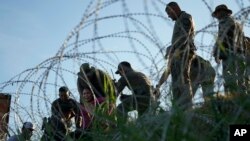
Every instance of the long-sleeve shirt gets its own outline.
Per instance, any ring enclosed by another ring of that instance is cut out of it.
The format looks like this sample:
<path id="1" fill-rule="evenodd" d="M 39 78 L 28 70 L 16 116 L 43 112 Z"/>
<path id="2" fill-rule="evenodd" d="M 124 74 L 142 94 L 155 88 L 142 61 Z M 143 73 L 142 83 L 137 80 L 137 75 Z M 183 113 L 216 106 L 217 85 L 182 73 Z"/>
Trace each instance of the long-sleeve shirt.
<path id="1" fill-rule="evenodd" d="M 173 33 L 172 35 L 172 39 L 171 44 L 172 42 L 173 51 L 176 51 L 177 48 L 180 51 L 184 51 L 188 49 L 184 47 L 190 47 L 191 50 L 195 50 L 195 48 L 193 44 L 194 36 L 194 23 L 191 15 L 187 14 L 186 12 L 182 11 L 180 15 L 176 21 L 175 22 Z M 188 45 L 190 46 L 187 46 Z"/>
<path id="2" fill-rule="evenodd" d="M 142 98 L 143 99 L 144 99 L 146 103 L 143 104 L 148 105 L 150 105 L 150 101 L 153 100 L 151 84 L 150 80 L 146 77 L 146 75 L 140 72 L 134 71 L 133 69 L 126 71 L 125 75 L 121 76 L 121 77 L 116 84 L 117 88 L 117 92 L 120 93 L 121 93 L 123 89 L 127 86 L 130 89 L 137 100 Z"/>
<path id="3" fill-rule="evenodd" d="M 243 39 L 244 35 L 243 31 L 242 26 L 238 23 L 230 16 L 225 16 L 225 17 L 219 20 L 219 25 L 218 36 L 215 44 L 214 53 L 214 57 L 219 57 L 219 59 L 226 59 L 228 55 L 238 53 L 242 53 L 243 51 Z"/>
<path id="4" fill-rule="evenodd" d="M 75 117 L 76 123 L 76 127 L 80 127 L 81 126 L 80 109 L 77 103 L 74 99 L 71 99 L 71 98 L 66 101 L 63 101 L 59 98 L 53 102 L 52 105 L 51 110 L 52 112 L 52 116 L 54 116 L 65 119 L 66 121 L 70 120 L 72 116 Z"/>

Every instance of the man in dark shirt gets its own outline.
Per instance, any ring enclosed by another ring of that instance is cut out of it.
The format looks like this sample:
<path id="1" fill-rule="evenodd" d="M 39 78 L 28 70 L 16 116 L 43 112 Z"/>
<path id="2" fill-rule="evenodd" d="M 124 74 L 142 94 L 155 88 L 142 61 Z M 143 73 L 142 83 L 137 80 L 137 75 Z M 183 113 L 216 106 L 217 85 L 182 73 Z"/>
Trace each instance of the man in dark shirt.
<path id="1" fill-rule="evenodd" d="M 80 115 L 80 109 L 77 103 L 74 99 L 70 98 L 70 92 L 68 88 L 64 86 L 59 88 L 59 95 L 60 97 L 53 102 L 51 107 L 52 115 L 49 121 L 57 135 L 56 136 L 57 139 L 62 139 L 65 137 L 62 135 L 67 135 L 68 131 L 68 130 L 71 126 L 71 120 L 74 116 L 75 120 L 75 124 L 76 128 L 80 128 L 82 124 L 82 119 Z"/>
<path id="2" fill-rule="evenodd" d="M 212 66 L 210 62 L 204 59 L 198 55 L 195 55 L 190 67 L 190 77 L 192 88 L 193 93 L 197 93 L 196 92 L 200 85 L 202 85 L 201 86 L 203 93 L 203 97 L 206 103 L 213 95 L 214 93 L 214 82 L 216 73 Z M 168 77 L 171 73 L 171 69 L 169 59 L 169 55 L 171 48 L 171 46 L 167 48 L 166 52 L 165 59 L 168 59 L 168 63 L 166 68 L 161 77 L 158 83 L 154 92 L 155 94 L 159 94 L 160 88 L 163 83 L 168 79 Z"/>
<path id="3" fill-rule="evenodd" d="M 194 23 L 191 15 L 182 10 L 176 2 L 171 2 L 166 5 L 166 6 L 165 10 L 168 16 L 174 21 L 175 21 L 174 28 L 172 36 L 170 56 L 169 58 L 171 70 L 172 80 L 173 105 L 178 107 L 182 109 L 188 109 L 192 107 L 192 94 L 193 96 L 192 89 L 190 79 L 190 66 L 195 54 L 194 37 Z"/>
<path id="4" fill-rule="evenodd" d="M 246 93 L 246 88 L 244 80 L 244 75 L 246 67 L 243 55 L 244 49 L 243 50 L 244 42 L 243 43 L 244 35 L 242 27 L 235 19 L 231 16 L 232 12 L 230 9 L 228 9 L 226 5 L 222 4 L 217 6 L 212 14 L 212 17 L 216 18 L 219 22 L 218 29 L 218 34 L 214 48 L 214 57 L 216 62 L 219 63 L 222 61 L 223 70 L 224 86 L 224 87 L 226 94 L 245 93 Z"/>
<path id="5" fill-rule="evenodd" d="M 129 97 L 127 103 L 132 103 L 134 110 L 137 110 L 138 114 L 138 116 L 141 116 L 149 110 L 152 100 L 152 96 L 151 83 L 149 79 L 149 78 L 146 77 L 146 75 L 140 72 L 133 70 L 129 62 L 123 61 L 118 65 L 118 69 L 116 72 L 116 74 L 120 74 L 121 77 L 116 84 L 116 86 L 118 94 L 120 94 L 126 86 L 127 87 L 132 91 L 132 96 Z M 126 116 L 127 113 L 129 109 L 123 109 L 122 104 L 118 106 L 118 111 L 123 111 L 125 116 Z"/>

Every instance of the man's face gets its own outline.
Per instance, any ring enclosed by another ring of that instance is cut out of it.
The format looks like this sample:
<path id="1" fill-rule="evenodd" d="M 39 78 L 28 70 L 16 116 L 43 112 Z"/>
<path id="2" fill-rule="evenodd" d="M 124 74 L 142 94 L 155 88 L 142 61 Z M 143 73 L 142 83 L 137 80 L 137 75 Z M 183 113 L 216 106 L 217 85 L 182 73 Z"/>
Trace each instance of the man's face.
<path id="1" fill-rule="evenodd" d="M 67 101 L 69 98 L 69 91 L 65 92 L 59 92 L 60 99 L 63 101 Z"/>
<path id="2" fill-rule="evenodd" d="M 174 21 L 178 20 L 177 19 L 177 15 L 173 7 L 168 6 L 166 10 L 166 14 L 167 13 L 169 18 L 170 18 Z"/>
<path id="3" fill-rule="evenodd" d="M 119 75 L 122 76 L 125 74 L 124 70 L 125 69 L 121 66 L 118 67 Z"/>
<path id="4" fill-rule="evenodd" d="M 219 20 L 223 17 L 222 16 L 223 11 L 222 10 L 218 10 L 215 14 L 214 17 Z"/>

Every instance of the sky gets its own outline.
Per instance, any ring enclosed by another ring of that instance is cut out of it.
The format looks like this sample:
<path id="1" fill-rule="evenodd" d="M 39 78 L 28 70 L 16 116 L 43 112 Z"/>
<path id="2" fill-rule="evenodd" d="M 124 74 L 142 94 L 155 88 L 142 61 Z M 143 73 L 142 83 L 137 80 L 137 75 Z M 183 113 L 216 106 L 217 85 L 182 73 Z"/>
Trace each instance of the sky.
<path id="1" fill-rule="evenodd" d="M 21 1 L 17 0 L 13 0 L 9 1 L 2 1 L 0 7 L 0 18 L 2 19 L 0 23 L 0 54 L 1 52 L 0 60 L 1 60 L 0 64 L 2 68 L 0 72 L 0 82 L 4 82 L 10 79 L 10 78 L 26 69 L 34 67 L 44 60 L 54 55 L 62 45 L 64 41 L 70 32 L 80 21 L 89 2 L 88 0 L 76 0 L 72 1 L 68 0 L 60 1 L 62 0 L 52 0 L 54 1 L 46 0 L 41 1 L 39 0 L 34 0 L 30 1 L 26 0 Z M 189 1 L 177 0 L 183 10 L 192 14 L 196 24 L 196 29 L 202 28 L 213 20 L 208 9 L 202 1 L 203 0 L 195 0 Z M 235 0 L 205 0 L 211 7 L 214 11 L 215 6 L 222 3 L 227 4 L 229 8 L 235 12 L 239 10 L 241 6 L 236 3 Z M 248 0 L 244 0 L 244 6 L 250 5 Z M 164 6 L 161 4 L 161 12 L 164 13 Z M 165 38 L 165 42 L 169 42 L 170 38 Z M 165 34 L 162 34 L 162 39 L 164 39 Z M 135 6 L 133 7 L 128 8 L 132 10 Z M 169 1 L 161 1 L 166 3 Z M 163 31 L 165 27 L 161 27 Z M 106 27 L 111 28 L 112 26 Z"/>
<path id="2" fill-rule="evenodd" d="M 31 68 L 35 66 L 44 60 L 54 55 L 62 44 L 65 38 L 72 28 L 78 23 L 81 18 L 84 8 L 84 2 L 80 0 L 69 1 L 69 0 L 64 1 L 56 0 L 51 1 L 47 0 L 43 1 L 36 0 L 32 1 L 26 0 L 22 1 L 16 0 L 10 1 L 2 1 L 0 7 L 0 18 L 2 19 L 0 25 L 0 49 L 1 55 L 0 59 L 2 68 L 6 68 L 1 70 L 0 82 L 6 81 L 15 75 L 26 69 Z"/>
<path id="3" fill-rule="evenodd" d="M 112 77 L 119 79 L 117 75 L 112 76 L 112 72 L 116 72 L 116 67 L 120 61 L 126 60 L 132 63 L 134 68 L 144 72 L 151 78 L 154 84 L 159 77 L 155 72 L 162 72 L 165 64 L 163 57 L 159 50 L 164 49 L 168 46 L 171 40 L 171 36 L 174 22 L 169 19 L 165 13 L 165 4 L 169 2 L 165 0 L 114 0 L 110 1 L 88 0 L 28 0 L 7 0 L 0 3 L 0 64 L 1 68 L 0 75 L 0 84 L 9 80 L 16 75 L 27 69 L 31 68 L 48 67 L 53 61 L 49 60 L 59 52 L 66 54 L 83 53 L 83 56 L 67 59 L 61 62 L 54 61 L 60 64 L 63 71 L 64 80 L 57 81 L 56 73 L 49 74 L 47 88 L 52 84 L 56 84 L 61 85 L 65 83 L 75 89 L 76 87 L 76 74 L 81 63 L 88 62 L 109 72 Z M 211 16 L 211 11 L 214 11 L 215 7 L 220 4 L 226 4 L 235 14 L 241 9 L 250 5 L 250 0 L 175 0 L 180 6 L 182 10 L 191 14 L 195 22 L 196 31 L 199 31 L 211 23 L 216 22 Z M 217 28 L 218 27 L 214 26 L 209 28 L 206 32 L 199 32 L 195 38 L 195 42 L 198 47 L 198 54 L 213 63 L 211 56 L 211 50 Z M 17 87 L 8 86 L 1 92 L 16 92 L 17 88 L 21 91 L 19 105 L 30 107 L 30 103 L 22 102 L 22 99 L 28 99 L 32 104 L 40 100 L 38 98 L 32 101 L 30 94 L 39 93 L 36 86 L 34 92 L 31 86 Z M 40 69 L 37 73 L 32 74 L 28 80 L 42 82 L 41 76 L 44 75 L 44 70 Z M 55 94 L 45 97 L 51 100 L 57 98 L 57 90 L 48 91 Z M 250 36 L 249 25 L 244 27 L 245 34 Z M 146 12 L 151 13 L 148 17 L 142 14 Z M 134 13 L 131 15 L 122 15 L 125 13 Z M 92 53 L 102 51 L 107 53 Z M 98 40 L 94 40 L 98 37 L 102 37 Z M 74 45 L 76 41 L 80 44 Z M 249 19 L 245 22 L 249 23 Z M 158 69 L 150 69 L 152 67 Z"/>

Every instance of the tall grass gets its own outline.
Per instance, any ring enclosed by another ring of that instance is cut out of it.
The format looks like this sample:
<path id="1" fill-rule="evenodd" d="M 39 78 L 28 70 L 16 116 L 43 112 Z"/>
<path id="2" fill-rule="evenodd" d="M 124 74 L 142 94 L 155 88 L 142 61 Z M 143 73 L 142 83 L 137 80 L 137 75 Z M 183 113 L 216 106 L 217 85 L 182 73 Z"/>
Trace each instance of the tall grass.
<path id="1" fill-rule="evenodd" d="M 250 95 L 228 95 L 226 96 L 218 96 L 211 99 L 207 102 L 197 108 L 192 109 L 184 111 L 177 108 L 179 107 L 174 107 L 169 111 L 164 111 L 162 110 L 157 113 L 148 113 L 134 121 L 112 122 L 116 125 L 104 130 L 100 127 L 96 128 L 93 128 L 91 132 L 88 135 L 95 141 L 225 141 L 229 140 L 229 129 L 230 125 L 235 124 L 250 124 L 250 112 L 249 114 L 250 106 Z M 83 138 L 78 140 L 84 140 Z"/>

